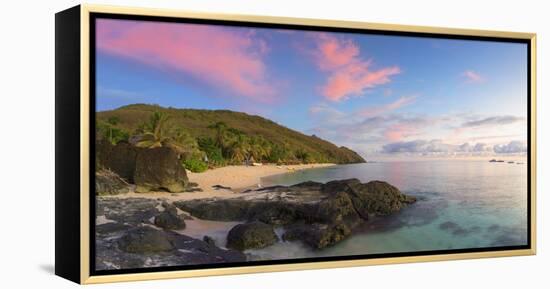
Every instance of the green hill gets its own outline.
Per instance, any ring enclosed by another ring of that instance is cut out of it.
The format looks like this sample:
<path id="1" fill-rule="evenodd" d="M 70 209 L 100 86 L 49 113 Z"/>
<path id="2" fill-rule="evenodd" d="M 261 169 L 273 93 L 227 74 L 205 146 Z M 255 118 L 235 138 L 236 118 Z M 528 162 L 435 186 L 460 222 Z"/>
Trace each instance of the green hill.
<path id="1" fill-rule="evenodd" d="M 108 111 L 97 112 L 96 133 L 98 139 L 107 138 L 113 143 L 123 140 L 148 146 L 161 145 L 173 144 L 187 153 L 186 160 L 193 162 L 208 159 L 210 165 L 238 164 L 251 159 L 257 162 L 290 163 L 337 163 L 341 164 L 366 162 L 363 158 L 353 151 L 345 147 L 339 147 L 329 142 L 315 136 L 308 136 L 280 125 L 263 117 L 226 110 L 210 110 L 166 108 L 154 105 L 135 104 Z"/>

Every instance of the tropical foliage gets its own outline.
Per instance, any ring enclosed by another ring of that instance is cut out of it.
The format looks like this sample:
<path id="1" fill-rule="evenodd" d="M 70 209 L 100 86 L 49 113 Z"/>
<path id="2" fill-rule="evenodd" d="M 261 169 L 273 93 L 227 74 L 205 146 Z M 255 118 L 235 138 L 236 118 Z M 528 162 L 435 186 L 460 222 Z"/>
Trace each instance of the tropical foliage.
<path id="1" fill-rule="evenodd" d="M 107 120 L 101 120 L 96 123 L 96 133 L 98 138 L 107 140 L 109 142 L 114 145 L 121 141 L 127 141 L 129 137 L 129 133 L 122 129 L 117 127 L 117 125 L 120 121 L 118 117 L 112 117 L 107 118 Z"/>
<path id="2" fill-rule="evenodd" d="M 331 143 L 314 136 L 308 136 L 279 125 L 262 117 L 225 110 L 202 110 L 163 108 L 159 106 L 138 104 L 126 106 L 115 110 L 97 113 L 97 135 L 115 144 L 121 141 L 128 141 L 140 147 L 151 148 L 166 146 L 173 148 L 182 156 L 182 163 L 188 170 L 199 172 L 208 168 L 236 164 L 248 164 L 255 162 L 286 164 L 309 163 L 355 163 L 364 161 L 357 153 L 344 147 L 338 147 Z"/>
<path id="3" fill-rule="evenodd" d="M 138 129 L 137 133 L 141 139 L 135 145 L 139 147 L 151 148 L 160 147 L 166 144 L 169 139 L 166 124 L 169 118 L 167 114 L 157 111 L 155 111 L 150 117 L 149 121 L 142 123 Z"/>

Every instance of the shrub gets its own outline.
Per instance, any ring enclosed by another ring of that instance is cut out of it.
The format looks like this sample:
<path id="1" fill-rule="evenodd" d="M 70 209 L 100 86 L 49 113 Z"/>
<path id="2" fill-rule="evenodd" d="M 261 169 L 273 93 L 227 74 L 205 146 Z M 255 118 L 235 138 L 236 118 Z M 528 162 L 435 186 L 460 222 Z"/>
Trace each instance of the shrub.
<path id="1" fill-rule="evenodd" d="M 182 161 L 185 168 L 192 172 L 198 173 L 206 171 L 208 169 L 208 165 L 203 161 L 199 159 L 190 159 Z"/>

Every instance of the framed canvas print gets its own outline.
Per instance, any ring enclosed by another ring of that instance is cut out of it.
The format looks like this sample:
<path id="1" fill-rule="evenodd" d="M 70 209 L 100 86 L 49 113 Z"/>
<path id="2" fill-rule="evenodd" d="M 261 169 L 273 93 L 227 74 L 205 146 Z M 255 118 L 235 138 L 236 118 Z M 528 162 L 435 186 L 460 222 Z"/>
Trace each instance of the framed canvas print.
<path id="1" fill-rule="evenodd" d="M 304 19 L 199 13 L 163 10 L 82 5 L 56 13 L 56 274 L 79 283 L 92 283 L 352 266 L 535 254 L 535 34 Z"/>

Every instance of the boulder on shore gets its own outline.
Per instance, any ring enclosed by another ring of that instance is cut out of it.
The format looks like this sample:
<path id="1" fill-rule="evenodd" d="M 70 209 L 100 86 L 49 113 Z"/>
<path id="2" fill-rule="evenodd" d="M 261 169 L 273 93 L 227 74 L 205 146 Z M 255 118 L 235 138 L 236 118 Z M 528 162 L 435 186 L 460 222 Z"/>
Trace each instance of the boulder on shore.
<path id="1" fill-rule="evenodd" d="M 203 219 L 222 221 L 258 221 L 275 225 L 288 225 L 303 221 L 307 223 L 332 223 L 343 222 L 352 226 L 368 219 L 370 215 L 386 215 L 398 211 L 407 205 L 417 201 L 414 197 L 402 194 L 397 188 L 385 182 L 379 181 L 374 181 L 363 183 L 356 179 L 335 181 L 324 184 L 313 182 L 306 182 L 290 186 L 279 186 L 267 187 L 245 193 L 242 197 L 227 199 L 200 199 L 174 202 L 174 205 L 196 217 Z"/>
<path id="2" fill-rule="evenodd" d="M 346 225 L 342 223 L 336 224 L 321 224 L 318 223 L 314 224 L 303 224 L 290 227 L 283 235 L 283 240 L 288 241 L 300 240 L 311 247 L 316 249 L 320 249 L 331 246 L 345 239 L 351 235 L 351 229 Z"/>
<path id="3" fill-rule="evenodd" d="M 95 173 L 95 186 L 97 195 L 114 195 L 121 194 L 129 192 L 129 184 L 125 181 L 119 176 L 115 173 L 109 170 L 100 170 Z"/>
<path id="4" fill-rule="evenodd" d="M 98 166 L 110 170 L 118 175 L 127 182 L 136 185 L 136 192 L 165 191 L 176 193 L 183 192 L 187 190 L 196 190 L 196 188 L 188 187 L 188 180 L 186 172 L 179 159 L 178 153 L 171 148 L 167 147 L 149 148 L 151 149 L 137 147 L 125 142 L 121 142 L 115 145 L 113 145 L 106 141 L 96 142 L 97 150 L 96 158 Z"/>
<path id="5" fill-rule="evenodd" d="M 185 229 L 186 225 L 184 220 L 184 216 L 180 216 L 175 212 L 170 210 L 166 210 L 162 212 L 162 213 L 155 217 L 154 222 L 155 225 L 164 229 L 169 230 L 181 230 Z"/>
<path id="6" fill-rule="evenodd" d="M 286 240 L 300 240 L 314 248 L 322 248 L 333 245 L 349 236 L 354 228 L 368 220 L 371 216 L 391 214 L 416 201 L 414 197 L 403 194 L 395 187 L 383 181 L 373 181 L 366 183 L 362 183 L 357 179 L 348 179 L 329 182 L 325 184 L 310 181 L 290 186 L 279 186 L 267 187 L 243 193 L 242 197 L 227 199 L 203 199 L 174 202 L 174 205 L 196 217 L 203 219 L 222 221 L 241 221 L 252 222 L 259 221 L 267 224 L 284 226 L 287 230 Z"/>
<path id="7" fill-rule="evenodd" d="M 130 230 L 123 236 L 118 241 L 119 248 L 125 252 L 134 253 L 147 253 L 169 251 L 175 249 L 165 233 L 160 230 L 145 226 L 141 226 Z"/>
<path id="8" fill-rule="evenodd" d="M 136 158 L 136 166 L 134 175 L 134 179 L 136 186 L 136 192 L 140 193 L 152 191 L 166 191 L 176 193 L 185 191 L 188 180 L 186 172 L 179 160 L 177 153 L 172 149 L 165 147 L 160 147 L 139 151 Z"/>
<path id="9" fill-rule="evenodd" d="M 98 165 L 110 170 L 118 175 L 129 183 L 134 183 L 134 176 L 136 165 L 136 159 L 138 152 L 145 149 L 137 147 L 125 142 L 120 142 L 116 145 L 112 145 L 109 141 L 104 140 L 96 143 L 96 156 Z"/>
<path id="10" fill-rule="evenodd" d="M 261 222 L 250 222 L 252 223 L 238 224 L 229 231 L 227 238 L 227 247 L 232 249 L 241 250 L 263 248 L 271 245 L 278 241 L 278 238 L 274 231 L 272 226 Z"/>
<path id="11" fill-rule="evenodd" d="M 172 205 L 161 200 L 138 198 L 121 198 L 97 197 L 97 209 L 98 215 L 95 228 L 96 247 L 96 269 L 102 270 L 125 269 L 164 266 L 175 266 L 242 262 L 246 261 L 246 256 L 241 251 L 224 249 L 215 245 L 214 241 L 196 239 L 180 233 L 168 230 L 159 230 L 154 227 L 154 217 L 165 212 L 176 213 L 177 209 Z"/>

